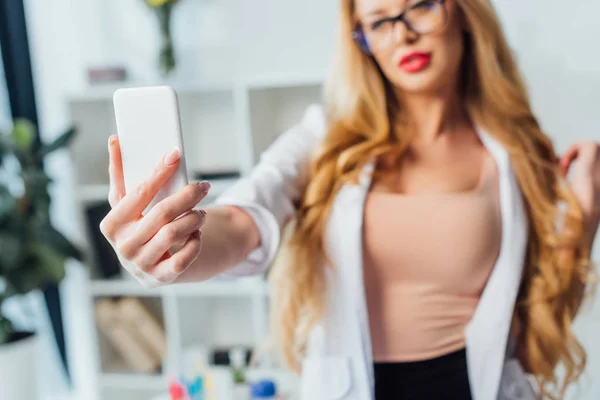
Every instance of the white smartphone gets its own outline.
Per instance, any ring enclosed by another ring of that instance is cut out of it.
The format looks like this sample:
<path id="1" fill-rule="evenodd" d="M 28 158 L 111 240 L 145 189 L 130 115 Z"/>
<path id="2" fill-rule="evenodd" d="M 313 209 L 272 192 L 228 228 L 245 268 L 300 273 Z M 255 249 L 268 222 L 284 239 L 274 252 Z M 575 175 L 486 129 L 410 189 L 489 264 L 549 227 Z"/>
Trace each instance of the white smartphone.
<path id="1" fill-rule="evenodd" d="M 184 155 L 184 146 L 179 111 L 178 98 L 174 89 L 168 86 L 118 89 L 114 94 L 113 99 L 117 129 L 121 152 L 125 187 L 126 192 L 130 192 L 142 181 L 150 177 L 155 166 L 162 161 L 165 155 L 176 147 L 180 149 L 182 156 L 179 168 L 153 199 L 149 206 L 144 210 L 144 214 L 159 202 L 188 184 L 187 172 Z"/>

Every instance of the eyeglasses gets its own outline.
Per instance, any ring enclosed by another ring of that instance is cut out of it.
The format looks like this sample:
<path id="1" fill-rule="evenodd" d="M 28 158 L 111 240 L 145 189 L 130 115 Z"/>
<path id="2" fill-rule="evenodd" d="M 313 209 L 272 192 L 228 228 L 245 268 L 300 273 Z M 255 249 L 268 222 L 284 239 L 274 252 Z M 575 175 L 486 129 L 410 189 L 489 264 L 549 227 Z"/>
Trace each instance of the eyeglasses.
<path id="1" fill-rule="evenodd" d="M 447 22 L 447 13 L 443 4 L 445 0 L 424 0 L 410 6 L 397 16 L 382 18 L 367 24 L 357 26 L 352 33 L 352 37 L 362 50 L 369 54 L 373 51 L 381 50 L 390 47 L 394 41 L 394 35 L 396 23 L 400 22 L 404 23 L 407 29 L 415 33 L 422 35 L 429 34 L 444 28 Z"/>

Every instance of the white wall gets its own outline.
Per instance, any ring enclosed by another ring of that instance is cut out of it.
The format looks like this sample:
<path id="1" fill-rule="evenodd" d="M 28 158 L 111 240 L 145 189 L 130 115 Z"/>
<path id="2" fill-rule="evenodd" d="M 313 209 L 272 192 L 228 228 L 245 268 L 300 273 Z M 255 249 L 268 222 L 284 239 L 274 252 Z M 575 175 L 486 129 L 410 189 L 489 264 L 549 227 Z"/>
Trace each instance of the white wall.
<path id="1" fill-rule="evenodd" d="M 316 0 L 293 1 L 289 0 L 183 0 L 178 8 L 174 23 L 175 36 L 180 56 L 180 75 L 174 78 L 194 81 L 225 80 L 234 75 L 297 75 L 303 72 L 318 75 L 324 73 L 332 47 L 332 40 L 337 2 Z M 592 0 L 581 0 L 569 3 L 561 0 L 495 0 L 511 44 L 516 50 L 531 90 L 533 105 L 542 124 L 561 151 L 573 141 L 600 137 L 600 52 L 593 50 L 598 48 L 600 4 Z M 49 139 L 70 123 L 63 99 L 66 93 L 85 89 L 85 66 L 123 63 L 127 66 L 133 79 L 141 84 L 154 82 L 157 78 L 154 67 L 157 35 L 154 17 L 144 8 L 141 0 L 26 0 L 27 10 L 43 139 Z M 74 233 L 75 227 L 71 225 L 72 193 L 68 160 L 64 155 L 55 155 L 49 165 L 50 171 L 58 180 L 55 192 L 54 211 L 55 220 L 63 230 Z M 600 312 L 597 307 L 581 320 L 577 329 L 590 353 L 589 376 L 600 377 L 600 344 L 592 338 L 600 333 Z M 581 385 L 586 396 L 576 397 L 589 400 L 600 398 L 600 384 L 587 382 Z M 70 297 L 71 301 L 67 308 L 71 318 L 84 311 L 78 308 L 77 298 Z M 596 246 L 595 259 L 600 259 L 600 246 Z M 71 342 L 82 339 L 71 337 Z"/>
<path id="2" fill-rule="evenodd" d="M 335 19 L 336 2 L 259 0 L 254 1 L 232 0 L 187 0 L 180 3 L 173 13 L 173 32 L 179 64 L 175 79 L 196 80 L 226 80 L 235 75 L 252 76 L 270 74 L 291 74 L 310 71 L 320 75 L 325 70 L 331 48 L 331 35 L 333 27 L 327 24 Z M 95 0 L 81 0 L 73 3 L 73 13 L 79 16 L 75 21 L 78 39 L 79 67 L 90 65 L 123 64 L 127 66 L 133 80 L 146 83 L 158 78 L 155 67 L 158 35 L 156 17 L 138 0 L 101 1 Z"/>

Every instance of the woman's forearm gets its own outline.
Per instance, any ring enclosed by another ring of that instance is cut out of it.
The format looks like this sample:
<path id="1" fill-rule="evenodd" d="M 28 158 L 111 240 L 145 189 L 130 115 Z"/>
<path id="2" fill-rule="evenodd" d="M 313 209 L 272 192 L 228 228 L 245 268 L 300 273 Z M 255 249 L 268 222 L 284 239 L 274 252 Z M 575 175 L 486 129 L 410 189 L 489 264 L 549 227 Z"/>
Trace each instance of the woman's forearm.
<path id="1" fill-rule="evenodd" d="M 591 255 L 594 238 L 597 232 L 598 226 L 598 218 L 595 216 L 588 216 L 584 218 L 583 225 L 584 230 L 583 234 L 584 246 L 585 246 L 584 251 Z M 573 289 L 573 295 L 572 299 L 573 303 L 572 312 L 573 316 L 577 315 L 581 305 L 584 300 L 586 285 L 585 279 L 578 281 Z M 559 264 L 567 265 L 575 263 L 576 249 L 570 246 L 565 246 L 560 248 L 557 254 Z M 565 227 L 565 233 L 569 234 L 571 227 L 568 221 Z"/>
<path id="2" fill-rule="evenodd" d="M 256 249 L 260 244 L 260 238 L 258 230 L 251 217 L 239 208 L 231 206 L 217 206 L 207 210 L 206 222 L 202 229 L 202 249 L 199 256 L 187 270 L 179 276 L 176 282 L 193 282 L 206 280 L 218 275 L 245 260 L 252 250 Z"/>
<path id="3" fill-rule="evenodd" d="M 586 218 L 585 225 L 585 234 L 590 254 L 591 254 L 595 238 L 597 236 L 598 228 L 600 220 L 600 210 L 596 213 Z"/>

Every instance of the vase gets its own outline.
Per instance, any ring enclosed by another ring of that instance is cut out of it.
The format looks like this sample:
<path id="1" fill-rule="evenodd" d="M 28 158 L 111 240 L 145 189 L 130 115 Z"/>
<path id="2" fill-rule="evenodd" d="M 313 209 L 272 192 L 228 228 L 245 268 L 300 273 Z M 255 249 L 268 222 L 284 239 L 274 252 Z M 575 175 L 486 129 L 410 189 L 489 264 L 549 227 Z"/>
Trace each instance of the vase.
<path id="1" fill-rule="evenodd" d="M 160 47 L 158 61 L 158 66 L 160 73 L 164 78 L 172 74 L 176 67 L 176 59 L 174 46 L 171 31 L 171 18 L 173 6 L 172 4 L 166 4 L 156 9 L 156 12 L 158 17 L 160 33 Z"/>

